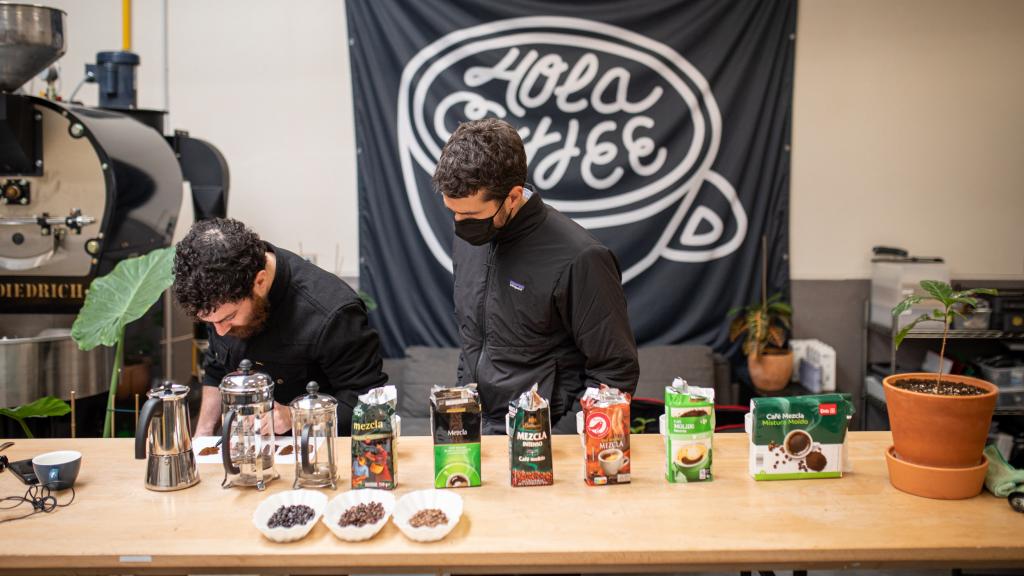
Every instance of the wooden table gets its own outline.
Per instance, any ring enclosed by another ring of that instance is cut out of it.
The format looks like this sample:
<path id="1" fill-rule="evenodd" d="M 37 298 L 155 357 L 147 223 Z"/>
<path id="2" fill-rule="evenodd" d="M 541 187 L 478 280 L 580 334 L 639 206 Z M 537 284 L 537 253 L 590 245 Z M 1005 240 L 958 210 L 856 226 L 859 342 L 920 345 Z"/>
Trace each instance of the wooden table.
<path id="1" fill-rule="evenodd" d="M 633 484 L 590 488 L 581 480 L 581 449 L 577 437 L 554 438 L 556 484 L 550 487 L 510 488 L 506 438 L 489 436 L 484 443 L 484 487 L 459 490 L 466 504 L 462 521 L 445 540 L 427 545 L 409 541 L 390 523 L 372 540 L 356 544 L 339 541 L 321 524 L 302 541 L 279 545 L 266 540 L 251 523 L 251 513 L 267 494 L 291 488 L 292 468 L 279 467 L 283 477 L 262 494 L 252 489 L 221 489 L 222 470 L 213 464 L 200 466 L 201 484 L 181 492 L 157 493 L 143 488 L 144 462 L 133 460 L 131 440 L 20 440 L 4 453 L 14 460 L 55 449 L 74 448 L 85 454 L 73 506 L 0 526 L 0 571 L 7 573 L 182 573 L 186 571 L 249 573 L 442 572 L 595 572 L 908 567 L 1024 567 L 1024 517 L 987 492 L 967 501 L 934 501 L 901 493 L 889 485 L 883 455 L 890 438 L 888 432 L 851 433 L 850 444 L 853 472 L 842 479 L 756 482 L 747 476 L 747 435 L 726 433 L 715 438 L 714 482 L 673 486 L 663 479 L 662 440 L 652 435 L 633 436 Z M 431 486 L 432 454 L 428 437 L 409 437 L 399 443 L 399 495 Z M 0 475 L 0 495 L 22 494 L 23 486 L 10 473 Z M 342 465 L 343 485 L 347 487 L 349 467 Z M 349 440 L 342 439 L 339 446 L 347 455 Z"/>

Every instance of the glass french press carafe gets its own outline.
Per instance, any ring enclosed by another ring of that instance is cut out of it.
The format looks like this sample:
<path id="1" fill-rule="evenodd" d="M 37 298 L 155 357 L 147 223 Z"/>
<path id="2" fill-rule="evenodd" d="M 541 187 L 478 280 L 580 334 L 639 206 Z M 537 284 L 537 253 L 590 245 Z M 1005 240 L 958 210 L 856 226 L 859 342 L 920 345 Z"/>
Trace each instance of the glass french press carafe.
<path id="1" fill-rule="evenodd" d="M 307 394 L 294 399 L 290 404 L 294 449 L 296 455 L 294 488 L 316 488 L 325 487 L 336 488 L 337 468 L 335 458 L 335 441 L 337 434 L 337 413 L 338 401 L 332 396 L 318 393 L 318 386 L 316 382 L 311 382 L 306 386 Z"/>
<path id="2" fill-rule="evenodd" d="M 265 490 L 266 483 L 279 477 L 274 465 L 275 451 L 273 424 L 274 401 L 273 396 L 274 383 L 269 375 L 253 371 L 252 362 L 246 359 L 241 361 L 238 371 L 230 373 L 223 378 L 219 387 L 222 403 L 222 436 L 221 451 L 226 475 L 221 485 L 225 488 L 236 486 L 254 486 L 259 490 Z"/>

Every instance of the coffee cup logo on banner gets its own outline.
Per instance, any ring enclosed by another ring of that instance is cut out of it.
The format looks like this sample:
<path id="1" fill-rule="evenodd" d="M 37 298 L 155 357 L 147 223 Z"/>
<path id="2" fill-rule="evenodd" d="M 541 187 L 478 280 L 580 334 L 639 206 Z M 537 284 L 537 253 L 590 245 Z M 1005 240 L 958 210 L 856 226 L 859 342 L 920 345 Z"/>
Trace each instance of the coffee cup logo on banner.
<path id="1" fill-rule="evenodd" d="M 620 258 L 626 283 L 663 258 L 677 262 L 708 262 L 731 254 L 742 244 L 747 230 L 747 216 L 731 183 L 712 169 L 721 143 L 722 117 L 709 85 L 702 73 L 672 48 L 630 30 L 596 21 L 569 17 L 537 16 L 497 21 L 452 32 L 423 48 L 405 65 L 398 95 L 398 143 L 404 184 L 416 225 L 435 259 L 450 271 L 451 218 L 432 189 L 430 179 L 445 142 L 460 122 L 491 116 L 502 118 L 518 128 L 528 155 L 530 180 L 549 204 L 596 234 Z"/>

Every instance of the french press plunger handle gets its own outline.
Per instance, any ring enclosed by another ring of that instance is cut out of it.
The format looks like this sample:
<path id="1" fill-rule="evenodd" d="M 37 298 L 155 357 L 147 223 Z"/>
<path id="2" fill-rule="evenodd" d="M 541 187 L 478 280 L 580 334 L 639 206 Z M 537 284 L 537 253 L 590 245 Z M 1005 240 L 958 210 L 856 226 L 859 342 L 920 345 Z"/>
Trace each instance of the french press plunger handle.
<path id="1" fill-rule="evenodd" d="M 313 424 L 306 424 L 302 429 L 300 442 L 301 462 L 303 472 L 307 474 L 314 474 L 314 467 L 310 460 L 310 434 Z"/>
<path id="2" fill-rule="evenodd" d="M 235 475 L 240 473 L 240 469 L 234 465 L 231 459 L 230 440 L 232 425 L 237 415 L 236 410 L 230 410 L 224 418 L 222 433 L 221 451 L 223 464 L 226 474 Z"/>

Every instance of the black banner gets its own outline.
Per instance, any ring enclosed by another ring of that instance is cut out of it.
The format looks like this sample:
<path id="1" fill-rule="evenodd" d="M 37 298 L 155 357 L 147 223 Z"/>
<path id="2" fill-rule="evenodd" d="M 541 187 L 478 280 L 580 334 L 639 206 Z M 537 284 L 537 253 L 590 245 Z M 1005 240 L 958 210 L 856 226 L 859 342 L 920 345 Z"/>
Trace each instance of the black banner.
<path id="1" fill-rule="evenodd" d="M 796 0 L 688 1 L 669 0 L 569 2 L 521 0 L 348 0 L 347 5 L 358 151 L 361 287 L 381 305 L 371 316 L 389 356 L 399 356 L 408 345 L 458 346 L 453 316 L 451 263 L 452 217 L 429 183 L 441 148 L 459 122 L 487 116 L 503 117 L 521 131 L 529 161 L 530 180 L 546 202 L 581 223 L 614 251 L 620 261 L 633 329 L 641 344 L 704 343 L 728 351 L 727 310 L 759 299 L 761 237 L 766 235 L 769 247 L 769 292 L 788 291 L 788 187 Z"/>

